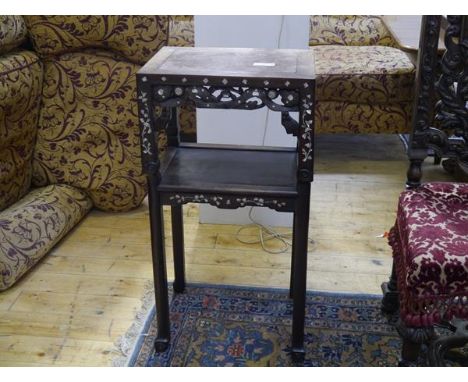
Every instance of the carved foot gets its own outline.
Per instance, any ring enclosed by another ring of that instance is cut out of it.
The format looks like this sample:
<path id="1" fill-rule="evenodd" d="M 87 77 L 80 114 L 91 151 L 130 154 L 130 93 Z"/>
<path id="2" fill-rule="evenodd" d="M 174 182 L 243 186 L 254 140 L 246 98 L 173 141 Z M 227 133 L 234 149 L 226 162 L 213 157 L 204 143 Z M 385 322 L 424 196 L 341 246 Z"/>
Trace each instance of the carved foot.
<path id="1" fill-rule="evenodd" d="M 381 284 L 382 293 L 383 291 L 383 296 L 381 304 L 381 310 L 385 313 L 389 314 L 394 313 L 399 309 L 399 294 L 397 290 L 391 288 L 391 282 L 385 282 Z"/>
<path id="2" fill-rule="evenodd" d="M 185 290 L 185 282 L 176 280 L 173 284 L 173 289 L 175 293 L 183 293 Z"/>
<path id="3" fill-rule="evenodd" d="M 168 339 L 160 338 L 156 338 L 155 343 L 154 341 L 155 350 L 157 353 L 164 352 L 168 349 L 170 341 Z"/>
<path id="4" fill-rule="evenodd" d="M 436 338 L 434 327 L 408 327 L 400 320 L 397 326 L 397 330 L 403 341 L 401 356 L 401 360 L 399 364 L 401 366 L 415 362 L 418 358 L 420 350 L 422 344 L 430 342 Z"/>
<path id="5" fill-rule="evenodd" d="M 398 367 L 411 367 L 412 365 L 412 363 L 408 361 L 406 361 L 402 359 L 401 358 L 398 362 Z"/>
<path id="6" fill-rule="evenodd" d="M 456 160 L 452 159 L 446 159 L 442 162 L 442 166 L 446 172 L 453 175 L 456 173 L 458 166 Z"/>
<path id="7" fill-rule="evenodd" d="M 396 266 L 394 262 L 393 262 L 391 275 L 388 282 L 382 283 L 381 287 L 383 294 L 381 305 L 381 310 L 385 313 L 390 314 L 396 312 L 399 308 L 399 294 L 397 288 Z M 396 240 L 396 236 L 395 229 L 391 229 L 390 238 L 389 240 L 392 246 L 395 247 L 394 242 Z"/>
<path id="8" fill-rule="evenodd" d="M 291 352 L 291 356 L 294 364 L 301 364 L 304 362 L 305 358 L 305 351 L 303 347 L 299 348 L 292 348 Z"/>
<path id="9" fill-rule="evenodd" d="M 434 340 L 429 347 L 428 352 L 428 356 L 429 366 L 440 367 L 446 366 L 444 360 L 445 356 L 450 349 L 461 348 L 467 344 L 468 344 L 468 321 L 454 320 L 445 327 L 453 331 L 453 335 L 442 336 Z"/>

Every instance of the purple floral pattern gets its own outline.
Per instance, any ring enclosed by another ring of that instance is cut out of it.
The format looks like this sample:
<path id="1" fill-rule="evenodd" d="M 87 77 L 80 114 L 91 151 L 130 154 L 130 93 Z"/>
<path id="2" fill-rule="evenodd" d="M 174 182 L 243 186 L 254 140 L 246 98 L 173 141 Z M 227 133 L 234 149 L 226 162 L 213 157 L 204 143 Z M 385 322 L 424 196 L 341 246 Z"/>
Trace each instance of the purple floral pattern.
<path id="1" fill-rule="evenodd" d="M 380 133 L 387 134 L 405 133 L 409 131 L 411 127 L 412 105 L 410 102 L 406 102 L 380 105 L 376 104 L 360 104 L 351 102 L 337 101 L 317 101 L 315 111 L 315 129 L 316 133 L 348 133 L 363 134 Z"/>
<path id="2" fill-rule="evenodd" d="M 316 57 L 315 66 L 316 76 L 316 96 L 319 101 L 350 101 L 354 103 L 375 104 L 386 104 L 400 102 L 412 102 L 415 71 L 414 65 L 405 53 L 397 49 L 383 46 L 318 46 L 312 48 Z"/>
<path id="3" fill-rule="evenodd" d="M 42 56 L 56 55 L 80 50 L 91 47 L 111 50 L 117 52 L 127 60 L 141 65 L 147 61 L 162 47 L 167 45 L 170 16 L 114 16 L 25 16 L 25 20 L 36 51 Z"/>
<path id="4" fill-rule="evenodd" d="M 166 16 L 27 16 L 26 20 L 36 47 L 45 58 L 45 80 L 43 92 L 43 106 L 40 118 L 38 138 L 34 159 L 33 184 L 41 186 L 52 183 L 64 183 L 86 190 L 97 208 L 108 211 L 128 210 L 139 205 L 146 194 L 146 180 L 142 173 L 135 83 L 135 75 L 141 63 L 145 62 L 161 47 L 170 41 L 181 45 L 193 43 L 193 32 L 192 19 L 188 17 Z M 195 137 L 195 120 L 193 111 L 180 112 L 181 129 L 184 136 Z M 163 150 L 165 146 L 165 137 L 161 136 L 159 145 Z M 169 40 L 168 32 L 172 27 Z"/>
<path id="5" fill-rule="evenodd" d="M 310 17 L 309 46 L 322 45 L 382 45 L 394 47 L 397 45 L 379 16 L 363 15 L 315 15 Z"/>
<path id="6" fill-rule="evenodd" d="M 193 16 L 170 16 L 169 23 L 169 31 L 168 46 L 174 46 L 189 47 L 194 46 L 194 25 Z M 178 108 L 178 118 L 180 126 L 182 140 L 187 141 L 196 142 L 196 117 L 195 108 L 192 106 L 187 106 L 185 105 Z"/>
<path id="7" fill-rule="evenodd" d="M 193 16 L 169 16 L 169 27 L 168 46 L 194 46 L 194 25 Z"/>
<path id="8" fill-rule="evenodd" d="M 20 51 L 3 55 L 0 64 L 0 108 L 3 118 L 0 128 L 0 289 L 8 288 L 31 267 L 84 216 L 94 203 L 101 209 L 116 211 L 125 210 L 138 206 L 145 195 L 146 183 L 141 173 L 141 167 L 136 109 L 135 73 L 154 53 L 169 42 L 174 45 L 193 45 L 193 18 L 189 16 L 26 16 L 30 36 L 42 59 L 32 52 Z M 23 43 L 26 36 L 26 27 L 21 16 L 0 16 L 0 52 L 11 50 Z M 195 133 L 195 120 L 193 110 L 183 111 L 179 115 L 184 135 L 193 137 Z M 48 186 L 29 192 L 32 177 L 35 186 Z M 162 149 L 166 146 L 166 135 L 159 136 Z"/>
<path id="9" fill-rule="evenodd" d="M 64 54 L 57 58 L 46 60 L 43 93 L 43 103 L 39 123 L 39 128 L 33 163 L 33 184 L 40 186 L 51 184 L 68 184 L 87 191 L 97 208 L 109 211 L 127 210 L 138 206 L 144 198 L 146 191 L 145 179 L 141 169 L 137 112 L 135 74 L 140 66 L 118 60 L 116 55 L 109 52 L 89 50 L 85 52 Z"/>
<path id="10" fill-rule="evenodd" d="M 0 291 L 8 288 L 43 257 L 63 236 L 81 220 L 92 207 L 92 202 L 83 191 L 64 185 L 53 185 L 37 189 L 30 192 L 18 202 L 3 211 L 0 216 Z"/>
<path id="11" fill-rule="evenodd" d="M 0 15 L 0 53 L 6 53 L 19 46 L 25 41 L 27 33 L 26 26 L 24 20 L 22 16 L 6 15 Z"/>
<path id="12" fill-rule="evenodd" d="M 411 124 L 412 90 L 414 79 L 414 66 L 405 53 L 393 48 L 397 45 L 378 16 L 358 16 L 311 16 L 309 44 L 315 53 L 316 79 L 316 99 L 315 120 L 317 133 L 407 133 Z"/>
<path id="13" fill-rule="evenodd" d="M 37 56 L 33 52 L 20 51 L 3 55 L 0 61 L 0 112 L 1 116 L 0 127 L 0 210 L 12 204 L 22 197 L 30 187 L 32 171 L 32 155 L 36 134 L 43 74 L 42 65 Z"/>
<path id="14" fill-rule="evenodd" d="M 403 192 L 399 201 L 397 222 L 391 233 L 390 240 L 396 261 L 401 304 L 400 313 L 407 324 L 414 326 L 427 326 L 439 321 L 443 318 L 450 318 L 454 315 L 461 317 L 468 317 L 468 304 L 461 298 L 468 295 L 468 184 L 456 183 L 439 183 L 435 182 L 423 185 L 416 189 Z"/>

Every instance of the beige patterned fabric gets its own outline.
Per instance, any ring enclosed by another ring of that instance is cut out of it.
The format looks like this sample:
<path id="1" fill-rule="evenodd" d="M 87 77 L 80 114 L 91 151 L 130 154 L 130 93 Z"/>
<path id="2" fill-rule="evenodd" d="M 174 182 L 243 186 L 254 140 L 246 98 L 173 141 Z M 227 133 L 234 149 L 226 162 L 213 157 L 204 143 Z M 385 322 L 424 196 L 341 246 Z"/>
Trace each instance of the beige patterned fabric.
<path id="1" fill-rule="evenodd" d="M 180 46 L 182 47 L 187 46 L 189 47 L 194 46 L 194 25 L 193 16 L 169 16 L 169 29 L 168 46 Z"/>
<path id="2" fill-rule="evenodd" d="M 193 44 L 193 18 L 180 16 L 102 16 L 91 18 L 87 16 L 27 16 L 26 20 L 35 46 L 45 57 L 45 80 L 38 138 L 34 160 L 33 184 L 41 186 L 51 183 L 65 183 L 88 191 L 96 207 L 108 211 L 119 211 L 128 210 L 139 205 L 146 194 L 146 180 L 141 171 L 140 151 L 135 84 L 135 74 L 141 65 L 127 63 L 127 59 L 141 64 L 151 57 L 160 47 L 167 44 L 168 39 L 175 44 Z M 192 141 L 195 134 L 195 116 L 193 110 L 180 112 L 182 135 Z M 162 141 L 161 148 L 166 146 Z"/>
<path id="3" fill-rule="evenodd" d="M 357 134 L 378 133 L 405 133 L 409 132 L 411 127 L 412 106 L 411 102 L 381 105 L 375 104 L 358 104 L 340 101 L 324 101 L 326 102 L 317 101 L 315 113 L 316 118 L 315 123 L 315 129 L 316 133 L 353 133 Z"/>
<path id="4" fill-rule="evenodd" d="M 128 210 L 139 205 L 145 196 L 146 190 L 146 179 L 142 174 L 137 113 L 135 72 L 139 69 L 138 65 L 116 60 L 117 56 L 109 52 L 98 50 L 88 50 L 84 52 L 63 54 L 58 59 L 45 59 L 45 71 L 43 93 L 43 106 L 41 110 L 37 140 L 33 163 L 33 183 L 38 186 L 54 183 L 68 184 L 87 191 L 97 208 L 108 211 L 117 211 Z"/>
<path id="5" fill-rule="evenodd" d="M 0 290 L 7 289 L 46 254 L 64 235 L 80 221 L 92 207 L 92 203 L 85 193 L 69 186 L 61 185 L 53 185 L 34 190 L 18 202 L 1 212 L 0 217 Z"/>
<path id="6" fill-rule="evenodd" d="M 22 16 L 6 15 L 0 15 L 0 54 L 6 53 L 21 45 L 25 41 L 27 33 L 26 26 L 24 20 Z"/>
<path id="7" fill-rule="evenodd" d="M 185 46 L 190 47 L 194 46 L 194 27 L 193 16 L 170 16 L 169 36 L 168 43 L 169 46 Z M 195 108 L 187 106 L 179 108 L 179 121 L 181 132 L 181 139 L 184 141 L 196 142 L 196 117 Z"/>
<path id="8" fill-rule="evenodd" d="M 415 68 L 411 61 L 404 52 L 394 48 L 381 46 L 317 46 L 312 48 L 315 55 L 316 87 L 316 98 L 321 101 L 344 101 L 358 103 L 381 104 L 400 102 L 411 102 L 413 95 Z"/>
<path id="9" fill-rule="evenodd" d="M 353 15 L 330 15 L 326 16 L 322 15 L 310 16 L 309 46 L 322 45 L 352 45 L 357 46 L 382 45 L 396 47 L 396 43 L 382 21 L 379 16 Z"/>
<path id="10" fill-rule="evenodd" d="M 0 211 L 17 201 L 26 193 L 30 186 L 32 170 L 32 158 L 36 135 L 43 75 L 42 65 L 38 58 L 33 52 L 18 51 L 5 54 L 0 57 Z"/>
<path id="11" fill-rule="evenodd" d="M 141 65 L 148 61 L 159 49 L 167 44 L 168 38 L 169 16 L 115 16 L 25 16 L 26 23 L 36 51 L 42 56 L 55 55 L 76 51 L 91 47 L 112 50 L 118 52 L 128 60 Z"/>
<path id="12" fill-rule="evenodd" d="M 316 84 L 316 133 L 406 133 L 410 131 L 412 102 L 415 71 L 414 65 L 405 53 L 395 48 L 397 45 L 379 16 L 311 16 L 309 43 L 315 54 Z"/>

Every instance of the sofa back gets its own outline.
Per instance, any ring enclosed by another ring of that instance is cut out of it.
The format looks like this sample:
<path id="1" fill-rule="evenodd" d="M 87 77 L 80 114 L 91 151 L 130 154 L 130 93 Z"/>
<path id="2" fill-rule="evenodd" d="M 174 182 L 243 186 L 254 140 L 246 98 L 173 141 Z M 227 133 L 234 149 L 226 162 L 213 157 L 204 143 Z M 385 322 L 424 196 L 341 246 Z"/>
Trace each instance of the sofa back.
<path id="1" fill-rule="evenodd" d="M 322 45 L 338 45 L 359 46 L 380 45 L 396 47 L 397 45 L 390 33 L 385 26 L 379 16 L 363 15 L 316 15 L 310 17 L 309 46 Z"/>
<path id="2" fill-rule="evenodd" d="M 96 48 L 113 51 L 122 55 L 127 61 L 142 65 L 147 61 L 162 47 L 168 44 L 169 28 L 169 16 L 114 16 L 26 16 L 28 28 L 34 47 L 41 57 L 56 56 L 66 53 L 80 51 L 87 48 Z"/>
<path id="3" fill-rule="evenodd" d="M 25 16 L 30 37 L 44 64 L 44 81 L 41 113 L 33 164 L 33 184 L 39 186 L 58 183 L 70 185 L 86 191 L 96 207 L 106 211 L 124 211 L 139 206 L 146 194 L 146 179 L 142 173 L 136 94 L 136 73 L 144 62 L 170 41 L 183 45 L 188 38 L 171 35 L 171 27 L 175 27 L 180 31 L 187 31 L 185 20 L 167 16 Z"/>
<path id="4" fill-rule="evenodd" d="M 14 203 L 27 193 L 31 184 L 33 152 L 36 138 L 43 74 L 42 65 L 36 53 L 19 48 L 26 38 L 26 27 L 22 16 L 0 16 L 0 211 Z"/>

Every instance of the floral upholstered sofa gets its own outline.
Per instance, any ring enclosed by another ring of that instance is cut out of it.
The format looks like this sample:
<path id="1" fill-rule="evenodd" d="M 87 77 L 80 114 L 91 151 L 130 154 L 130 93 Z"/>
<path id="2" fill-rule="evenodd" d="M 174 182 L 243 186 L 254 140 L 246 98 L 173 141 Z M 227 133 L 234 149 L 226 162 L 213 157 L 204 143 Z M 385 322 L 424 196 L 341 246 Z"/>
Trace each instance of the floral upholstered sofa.
<path id="1" fill-rule="evenodd" d="M 146 194 L 146 181 L 141 171 L 135 73 L 146 61 L 164 45 L 193 45 L 193 22 L 189 16 L 0 16 L 0 291 L 10 287 L 35 264 L 94 207 L 107 211 L 125 211 L 139 206 Z M 179 115 L 185 140 L 193 140 L 195 133 L 194 111 L 184 110 Z"/>
<path id="2" fill-rule="evenodd" d="M 415 68 L 407 54 L 396 48 L 396 44 L 379 16 L 310 16 L 309 46 L 315 51 L 316 87 L 316 132 L 323 133 L 403 133 L 410 131 L 411 115 Z"/>

